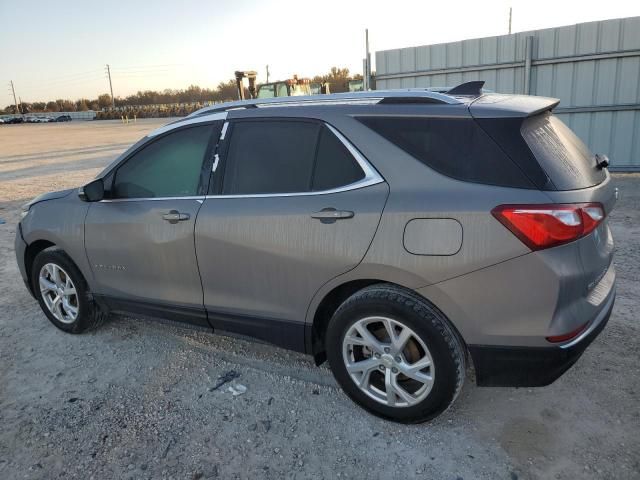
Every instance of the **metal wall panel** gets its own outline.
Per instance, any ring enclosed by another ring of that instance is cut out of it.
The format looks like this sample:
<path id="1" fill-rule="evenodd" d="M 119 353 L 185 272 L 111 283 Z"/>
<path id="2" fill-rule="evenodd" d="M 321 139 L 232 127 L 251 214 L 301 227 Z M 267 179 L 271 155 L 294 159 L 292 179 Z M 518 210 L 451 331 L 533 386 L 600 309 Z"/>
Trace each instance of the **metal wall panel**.
<path id="1" fill-rule="evenodd" d="M 640 17 L 630 17 L 478 39 L 376 52 L 377 77 L 376 82 L 377 89 L 453 86 L 463 82 L 480 79 L 486 82 L 485 87 L 500 93 L 525 93 L 559 98 L 561 102 L 556 112 L 596 152 L 607 153 L 610 157 L 612 170 L 640 170 Z M 532 41 L 529 89 L 526 93 L 526 46 L 528 36 Z"/>

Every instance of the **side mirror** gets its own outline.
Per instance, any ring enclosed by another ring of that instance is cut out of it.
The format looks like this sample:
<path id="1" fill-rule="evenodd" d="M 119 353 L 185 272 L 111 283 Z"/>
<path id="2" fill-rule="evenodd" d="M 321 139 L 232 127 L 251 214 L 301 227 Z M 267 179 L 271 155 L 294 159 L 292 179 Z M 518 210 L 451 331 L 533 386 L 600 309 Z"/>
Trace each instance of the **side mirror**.
<path id="1" fill-rule="evenodd" d="M 96 202 L 102 200 L 104 197 L 104 183 L 102 178 L 94 180 L 83 187 L 81 187 L 78 194 L 81 200 L 89 202 Z"/>

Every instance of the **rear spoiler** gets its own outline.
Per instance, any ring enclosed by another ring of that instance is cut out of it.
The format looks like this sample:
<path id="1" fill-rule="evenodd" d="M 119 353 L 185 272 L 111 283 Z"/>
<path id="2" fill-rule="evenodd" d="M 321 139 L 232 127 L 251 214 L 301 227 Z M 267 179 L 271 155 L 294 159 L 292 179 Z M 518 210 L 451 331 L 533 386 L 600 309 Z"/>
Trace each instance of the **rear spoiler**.
<path id="1" fill-rule="evenodd" d="M 546 111 L 550 111 L 560 103 L 560 99 L 546 97 L 519 95 L 485 94 L 476 99 L 469 104 L 469 111 L 474 118 L 518 117 L 530 117 Z"/>

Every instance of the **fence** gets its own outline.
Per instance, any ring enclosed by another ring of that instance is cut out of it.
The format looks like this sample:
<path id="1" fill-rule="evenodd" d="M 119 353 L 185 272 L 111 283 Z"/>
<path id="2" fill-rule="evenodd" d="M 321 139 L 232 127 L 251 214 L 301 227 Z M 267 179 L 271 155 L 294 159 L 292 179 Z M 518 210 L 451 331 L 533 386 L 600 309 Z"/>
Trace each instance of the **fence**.
<path id="1" fill-rule="evenodd" d="M 163 104 L 134 105 L 118 106 L 114 108 L 107 108 L 97 113 L 96 120 L 102 120 L 117 119 L 126 116 L 130 118 L 153 118 L 176 117 L 182 117 L 188 115 L 201 108 L 217 103 L 213 101 L 205 101 L 203 102 L 171 103 Z"/>
<path id="2" fill-rule="evenodd" d="M 55 118 L 61 115 L 70 115 L 73 121 L 82 120 L 93 120 L 96 116 L 96 112 L 91 110 L 87 111 L 71 112 L 33 112 L 23 115 L 10 114 L 8 115 L 0 115 L 0 118 L 7 119 L 15 117 L 51 117 Z"/>
<path id="3" fill-rule="evenodd" d="M 640 171 L 640 17 L 610 20 L 441 44 L 376 52 L 376 89 L 449 86 L 472 80 L 484 80 L 486 88 L 502 93 L 522 93 L 560 98 L 561 102 L 556 112 L 594 151 L 608 154 L 611 161 L 611 170 Z"/>

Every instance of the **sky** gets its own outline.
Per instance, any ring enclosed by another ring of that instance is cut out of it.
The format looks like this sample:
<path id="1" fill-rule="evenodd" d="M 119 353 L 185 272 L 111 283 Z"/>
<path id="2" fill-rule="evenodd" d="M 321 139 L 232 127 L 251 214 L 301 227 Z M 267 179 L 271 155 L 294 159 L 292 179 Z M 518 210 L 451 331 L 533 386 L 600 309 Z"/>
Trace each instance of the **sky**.
<path id="1" fill-rule="evenodd" d="M 113 0 L 109 2 L 92 0 L 20 1 L 0 0 L 0 108 L 14 102 L 8 83 L 13 80 L 17 94 L 25 103 L 62 98 L 93 98 L 110 91 L 104 65 L 111 65 L 114 96 L 124 96 L 146 89 L 185 88 L 192 84 L 210 88 L 232 78 L 234 70 L 257 70 L 259 82 L 266 81 L 265 66 L 269 65 L 271 80 L 290 78 L 294 73 L 304 77 L 327 72 L 332 66 L 347 67 L 353 72 L 361 72 L 364 53 L 364 29 L 369 28 L 371 52 L 388 49 L 447 42 L 507 33 L 509 7 L 513 7 L 512 32 L 516 32 L 605 19 L 640 15 L 640 0 L 577 1 L 557 0 L 450 0 L 339 1 L 331 0 L 298 2 L 243 0 Z"/>

